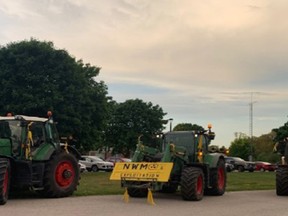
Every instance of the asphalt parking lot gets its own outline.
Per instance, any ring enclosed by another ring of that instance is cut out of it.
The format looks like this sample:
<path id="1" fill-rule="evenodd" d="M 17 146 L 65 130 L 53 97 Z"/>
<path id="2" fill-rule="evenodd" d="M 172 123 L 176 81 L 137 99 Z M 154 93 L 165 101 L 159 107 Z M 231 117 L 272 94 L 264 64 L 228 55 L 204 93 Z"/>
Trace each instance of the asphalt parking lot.
<path id="1" fill-rule="evenodd" d="M 210 216 L 212 215 L 219 216 L 279 216 L 288 215 L 288 197 L 280 197 L 276 196 L 275 191 L 271 190 L 267 191 L 233 192 L 228 192 L 224 195 L 219 197 L 211 196 L 205 196 L 202 201 L 196 202 L 183 201 L 179 194 L 154 194 L 155 206 L 148 204 L 146 199 L 130 198 L 128 203 L 124 202 L 122 195 L 100 196 L 73 197 L 57 199 L 35 199 L 31 198 L 25 199 L 14 199 L 8 200 L 7 204 L 1 207 L 0 215 L 11 216 L 51 216 L 55 215 L 64 216 L 89 216 L 93 215 L 102 216 L 112 216 L 116 215 L 127 216 L 151 216 L 149 215 L 166 216 Z"/>

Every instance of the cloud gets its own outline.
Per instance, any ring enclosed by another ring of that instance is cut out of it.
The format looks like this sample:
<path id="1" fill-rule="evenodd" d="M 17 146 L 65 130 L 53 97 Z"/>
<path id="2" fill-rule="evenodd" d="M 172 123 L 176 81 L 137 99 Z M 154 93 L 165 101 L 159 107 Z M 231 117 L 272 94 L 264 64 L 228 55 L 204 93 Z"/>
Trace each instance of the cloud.
<path id="1" fill-rule="evenodd" d="M 133 98 L 138 98 L 158 104 L 174 119 L 173 124 L 180 122 L 188 122 L 206 125 L 210 121 L 216 122 L 215 129 L 219 131 L 218 139 L 227 145 L 237 131 L 249 133 L 249 106 L 252 91 L 256 93 L 253 97 L 255 101 L 255 133 L 260 134 L 280 125 L 287 120 L 287 83 L 288 78 L 287 49 L 288 24 L 286 18 L 288 2 L 284 0 L 270 1 L 261 0 L 257 1 L 245 0 L 232 1 L 228 0 L 217 1 L 213 0 L 200 1 L 188 0 L 157 0 L 106 0 L 100 1 L 78 0 L 41 0 L 37 1 L 21 0 L 6 1 L 0 0 L 0 21 L 2 28 L 0 34 L 0 45 L 33 37 L 42 40 L 53 41 L 57 48 L 66 49 L 72 56 L 102 68 L 97 80 L 102 79 L 108 86 L 109 94 L 117 101 Z"/>

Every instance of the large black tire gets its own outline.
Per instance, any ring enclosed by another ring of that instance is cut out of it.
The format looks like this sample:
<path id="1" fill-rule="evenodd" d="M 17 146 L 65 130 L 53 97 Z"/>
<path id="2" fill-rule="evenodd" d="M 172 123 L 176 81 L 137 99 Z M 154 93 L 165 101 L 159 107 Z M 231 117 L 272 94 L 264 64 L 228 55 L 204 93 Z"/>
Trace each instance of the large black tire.
<path id="1" fill-rule="evenodd" d="M 202 169 L 195 167 L 188 167 L 184 169 L 181 176 L 181 190 L 182 198 L 185 200 L 194 201 L 198 201 L 202 199 L 203 198 L 204 190 L 204 175 Z"/>
<path id="2" fill-rule="evenodd" d="M 74 155 L 66 152 L 62 152 L 54 155 L 51 158 L 47 163 L 45 167 L 44 182 L 44 188 L 42 194 L 46 197 L 53 198 L 66 197 L 72 195 L 75 190 L 76 190 L 79 183 L 80 176 L 80 172 L 79 168 L 78 163 Z"/>
<path id="3" fill-rule="evenodd" d="M 287 196 L 288 194 L 288 166 L 281 166 L 281 165 L 277 168 L 276 173 L 276 194 L 279 196 Z"/>
<path id="4" fill-rule="evenodd" d="M 4 205 L 7 202 L 9 193 L 10 179 L 11 179 L 10 172 L 10 164 L 9 160 L 0 158 L 0 163 L 0 205 Z"/>
<path id="5" fill-rule="evenodd" d="M 210 188 L 205 189 L 205 194 L 210 195 L 214 195 L 219 196 L 224 194 L 226 189 L 226 184 L 227 176 L 225 166 L 225 162 L 223 159 L 219 159 L 216 169 L 210 169 Z"/>
<path id="6" fill-rule="evenodd" d="M 136 187 L 128 187 L 127 189 L 129 196 L 137 198 L 140 198 L 147 197 L 148 191 L 148 189 L 146 188 L 137 188 L 137 185 L 140 185 L 144 183 L 142 182 L 133 182 L 133 185 L 134 183 Z"/>

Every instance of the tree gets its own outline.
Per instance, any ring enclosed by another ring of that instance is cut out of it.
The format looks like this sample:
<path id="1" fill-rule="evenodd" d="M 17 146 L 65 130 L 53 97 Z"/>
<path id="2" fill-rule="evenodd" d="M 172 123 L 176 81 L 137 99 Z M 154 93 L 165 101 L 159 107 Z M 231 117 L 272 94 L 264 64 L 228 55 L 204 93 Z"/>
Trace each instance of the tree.
<path id="1" fill-rule="evenodd" d="M 24 41 L 13 43 L 0 47 L 0 79 L 1 89 L 0 112 L 2 115 L 8 112 L 19 114 L 42 116 L 49 110 L 53 110 L 54 118 L 58 123 L 58 128 L 61 136 L 67 136 L 72 135 L 77 141 L 76 147 L 82 146 L 85 150 L 94 148 L 99 140 L 99 136 L 102 132 L 105 124 L 105 120 L 108 114 L 107 109 L 107 88 L 103 81 L 96 82 L 95 78 L 99 75 L 100 68 L 88 64 L 84 64 L 82 60 L 77 61 L 64 50 L 55 49 L 52 42 L 41 42 L 31 38 L 29 41 Z"/>
<path id="2" fill-rule="evenodd" d="M 109 147 L 113 147 L 115 153 L 121 153 L 128 157 L 130 156 L 131 151 L 135 150 L 137 142 L 138 137 L 142 134 L 142 140 L 145 140 L 145 142 L 151 142 L 153 141 L 152 137 L 156 134 L 160 132 L 164 129 L 163 124 L 163 118 L 166 114 L 159 105 L 154 105 L 150 102 L 146 103 L 140 99 L 131 99 L 119 104 L 116 103 L 112 112 L 111 111 L 112 115 L 107 130 L 105 131 L 106 135 L 106 143 Z"/>
<path id="3" fill-rule="evenodd" d="M 204 129 L 203 127 L 196 124 L 186 123 L 179 123 L 181 124 L 177 124 L 173 129 L 173 131 L 188 131 L 192 130 L 197 131 L 203 131 Z"/>
<path id="4" fill-rule="evenodd" d="M 274 163 L 279 161 L 279 155 L 274 153 L 273 150 L 274 145 L 275 143 L 273 140 L 274 136 L 275 138 L 275 134 L 274 132 L 270 132 L 270 133 L 262 135 L 261 136 L 254 139 L 254 143 L 253 143 L 255 147 L 254 149 L 255 151 L 255 160 L 260 161 L 265 161 L 269 162 Z"/>
<path id="5" fill-rule="evenodd" d="M 245 160 L 247 160 L 249 159 L 249 155 L 251 155 L 251 149 L 253 153 L 254 151 L 252 146 L 251 148 L 251 143 L 250 138 L 246 137 L 242 138 L 236 138 L 231 144 L 229 148 L 229 154 L 230 156 L 239 157 Z"/>
<path id="6" fill-rule="evenodd" d="M 282 141 L 284 138 L 288 137 L 288 123 L 287 121 L 284 125 L 278 128 L 276 128 L 272 129 L 272 132 L 276 133 L 276 135 L 274 139 L 275 143 L 276 142 Z"/>

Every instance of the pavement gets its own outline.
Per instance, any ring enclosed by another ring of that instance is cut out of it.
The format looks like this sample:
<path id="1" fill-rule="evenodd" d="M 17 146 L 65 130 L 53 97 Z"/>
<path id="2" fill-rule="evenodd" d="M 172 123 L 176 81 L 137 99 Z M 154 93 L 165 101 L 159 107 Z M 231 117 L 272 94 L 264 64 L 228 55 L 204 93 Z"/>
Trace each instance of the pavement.
<path id="1" fill-rule="evenodd" d="M 103 216 L 150 216 L 154 215 L 161 216 L 234 216 L 284 216 L 288 215 L 288 197 L 282 197 L 276 196 L 275 191 L 271 190 L 265 191 L 253 191 L 231 192 L 227 192 L 222 196 L 204 196 L 203 200 L 194 202 L 182 200 L 181 194 L 163 194 L 155 193 L 154 196 L 155 205 L 148 204 L 146 198 L 130 198 L 128 203 L 125 202 L 122 195 L 92 196 L 62 198 L 56 199 L 29 198 L 21 199 L 9 199 L 6 205 L 0 207 L 0 215 L 7 216 L 78 216 L 88 216 L 92 215 Z"/>

